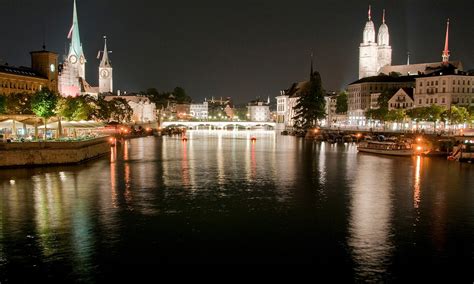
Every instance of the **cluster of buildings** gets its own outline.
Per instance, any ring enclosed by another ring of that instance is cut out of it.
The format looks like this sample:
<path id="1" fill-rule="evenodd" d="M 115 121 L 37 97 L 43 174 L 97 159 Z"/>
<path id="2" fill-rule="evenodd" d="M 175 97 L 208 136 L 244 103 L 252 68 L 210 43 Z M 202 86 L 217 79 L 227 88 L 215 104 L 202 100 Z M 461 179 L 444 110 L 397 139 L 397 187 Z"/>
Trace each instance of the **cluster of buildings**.
<path id="1" fill-rule="evenodd" d="M 375 28 L 370 16 L 370 7 L 368 19 L 364 29 L 363 40 L 360 46 L 359 67 L 359 79 L 348 86 L 348 111 L 347 124 L 357 126 L 364 126 L 368 124 L 368 120 L 365 114 L 368 110 L 378 108 L 377 99 L 384 91 L 397 90 L 389 101 L 389 110 L 400 109 L 407 109 L 437 105 L 448 109 L 453 105 L 468 107 L 474 105 L 474 73 L 464 72 L 462 63 L 458 61 L 450 61 L 449 40 L 449 19 L 447 23 L 444 49 L 441 57 L 441 61 L 428 63 L 410 64 L 409 57 L 405 65 L 391 65 L 391 48 L 389 44 L 389 34 L 388 27 L 385 22 L 385 14 L 378 35 L 378 42 L 375 42 Z"/>
<path id="2" fill-rule="evenodd" d="M 382 22 L 377 33 L 371 14 L 371 9 L 369 5 L 368 18 L 363 31 L 362 42 L 359 47 L 359 79 L 348 86 L 346 90 L 348 95 L 347 104 L 347 113 L 336 113 L 337 95 L 329 92 L 326 97 L 326 119 L 322 123 L 331 126 L 367 126 L 369 121 L 365 113 L 370 109 L 378 108 L 378 98 L 385 91 L 395 92 L 389 102 L 389 110 L 398 109 L 407 109 L 437 105 L 449 108 L 453 105 L 469 107 L 474 105 L 474 74 L 470 72 L 464 72 L 462 63 L 458 61 L 450 61 L 449 40 L 449 19 L 447 25 L 444 49 L 442 53 L 442 60 L 438 62 L 410 64 L 409 56 L 406 64 L 400 65 L 392 65 L 392 52 L 389 29 L 385 19 L 385 10 L 383 10 Z M 294 107 L 301 96 L 305 94 L 309 84 L 309 80 L 292 84 L 289 89 L 281 91 L 277 98 L 276 122 L 282 127 L 293 127 Z"/>

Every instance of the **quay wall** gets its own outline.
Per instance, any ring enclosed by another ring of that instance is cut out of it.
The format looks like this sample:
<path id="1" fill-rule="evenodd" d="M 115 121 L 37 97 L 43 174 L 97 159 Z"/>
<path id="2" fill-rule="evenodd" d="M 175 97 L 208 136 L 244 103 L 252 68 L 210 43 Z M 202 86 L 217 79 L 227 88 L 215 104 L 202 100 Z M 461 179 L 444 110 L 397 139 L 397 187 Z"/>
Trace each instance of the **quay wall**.
<path id="1" fill-rule="evenodd" d="M 82 162 L 88 160 L 110 153 L 110 146 L 108 137 L 102 137 L 90 140 L 75 142 L 34 142 L 12 143 L 0 143 L 0 168 L 11 167 L 22 167 L 46 165 L 73 164 Z"/>

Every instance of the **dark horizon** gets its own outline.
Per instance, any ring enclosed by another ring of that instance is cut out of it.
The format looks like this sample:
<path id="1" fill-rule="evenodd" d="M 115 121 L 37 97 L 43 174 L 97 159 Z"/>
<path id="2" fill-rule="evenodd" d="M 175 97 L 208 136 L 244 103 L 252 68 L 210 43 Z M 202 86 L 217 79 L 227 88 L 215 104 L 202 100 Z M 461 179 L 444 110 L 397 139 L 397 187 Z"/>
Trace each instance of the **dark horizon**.
<path id="1" fill-rule="evenodd" d="M 88 60 L 86 78 L 89 83 L 96 86 L 99 61 L 96 59 L 97 51 L 103 47 L 103 35 L 107 35 L 114 72 L 115 89 L 137 91 L 152 87 L 162 91 L 172 90 L 176 86 L 182 86 L 196 102 L 212 97 L 232 97 L 236 103 L 244 103 L 258 97 L 275 96 L 295 82 L 309 78 L 310 53 L 314 53 L 315 69 L 321 72 L 324 88 L 328 91 L 339 91 L 358 78 L 358 50 L 367 16 L 367 7 L 371 3 L 373 20 L 377 30 L 381 23 L 382 9 L 386 9 L 386 18 L 390 33 L 390 43 L 393 48 L 393 65 L 405 64 L 408 50 L 411 63 L 433 62 L 441 60 L 447 18 L 450 18 L 450 40 L 451 60 L 462 60 L 465 70 L 474 69 L 474 24 L 470 14 L 474 7 L 474 2 L 465 0 L 441 1 L 420 0 L 416 2 L 388 0 L 382 1 L 339 1 L 333 4 L 326 1 L 299 1 L 292 5 L 285 1 L 249 1 L 227 2 L 208 0 L 197 3 L 173 2 L 162 3 L 139 1 L 132 4 L 124 0 L 105 1 L 77 0 L 81 40 Z M 30 66 L 29 52 L 41 49 L 44 37 L 47 49 L 63 55 L 72 18 L 72 0 L 52 0 L 44 1 L 22 0 L 4 0 L 2 7 L 5 14 L 0 18 L 2 45 L 0 49 L 0 59 L 14 66 Z"/>

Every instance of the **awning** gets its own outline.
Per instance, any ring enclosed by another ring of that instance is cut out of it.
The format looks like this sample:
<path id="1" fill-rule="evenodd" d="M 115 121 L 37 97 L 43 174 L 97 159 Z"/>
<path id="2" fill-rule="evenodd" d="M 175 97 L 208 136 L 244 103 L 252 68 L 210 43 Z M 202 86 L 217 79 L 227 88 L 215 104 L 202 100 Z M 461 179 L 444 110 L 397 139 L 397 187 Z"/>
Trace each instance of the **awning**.
<path id="1" fill-rule="evenodd" d="M 101 122 L 91 121 L 61 121 L 61 127 L 64 128 L 86 129 L 94 128 L 103 127 L 105 124 Z M 50 129 L 57 129 L 58 127 L 58 121 L 47 124 L 47 128 Z"/>

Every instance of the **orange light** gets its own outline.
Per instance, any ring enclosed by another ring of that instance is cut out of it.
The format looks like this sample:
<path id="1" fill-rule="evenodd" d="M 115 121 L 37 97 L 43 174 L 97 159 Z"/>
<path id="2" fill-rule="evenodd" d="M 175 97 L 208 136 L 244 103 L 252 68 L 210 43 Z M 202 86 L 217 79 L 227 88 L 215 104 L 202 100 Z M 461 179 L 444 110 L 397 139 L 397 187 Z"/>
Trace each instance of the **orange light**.
<path id="1" fill-rule="evenodd" d="M 361 134 L 359 133 L 356 135 L 359 139 L 361 136 Z"/>
<path id="2" fill-rule="evenodd" d="M 416 151 L 420 151 L 418 152 L 422 151 L 423 148 L 420 146 L 419 145 L 416 149 L 418 150 Z"/>
<path id="3" fill-rule="evenodd" d="M 421 142 L 422 138 L 418 137 L 417 140 L 417 142 Z"/>
<path id="4" fill-rule="evenodd" d="M 319 131 L 320 130 L 316 129 L 315 128 L 314 133 L 318 133 Z"/>

